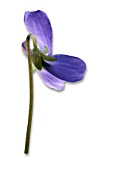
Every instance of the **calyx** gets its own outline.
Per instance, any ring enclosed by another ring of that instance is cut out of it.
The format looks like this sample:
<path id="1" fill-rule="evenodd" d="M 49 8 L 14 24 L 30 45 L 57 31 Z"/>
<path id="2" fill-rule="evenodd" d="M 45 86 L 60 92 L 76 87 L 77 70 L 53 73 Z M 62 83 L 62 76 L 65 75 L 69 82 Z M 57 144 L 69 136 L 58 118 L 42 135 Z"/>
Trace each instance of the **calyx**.
<path id="1" fill-rule="evenodd" d="M 52 61 L 56 61 L 56 59 L 50 56 L 46 56 L 41 50 L 36 47 L 34 47 L 32 51 L 31 60 L 32 58 L 33 63 L 38 70 L 41 70 L 42 68 L 42 64 L 43 60 L 54 62 Z"/>

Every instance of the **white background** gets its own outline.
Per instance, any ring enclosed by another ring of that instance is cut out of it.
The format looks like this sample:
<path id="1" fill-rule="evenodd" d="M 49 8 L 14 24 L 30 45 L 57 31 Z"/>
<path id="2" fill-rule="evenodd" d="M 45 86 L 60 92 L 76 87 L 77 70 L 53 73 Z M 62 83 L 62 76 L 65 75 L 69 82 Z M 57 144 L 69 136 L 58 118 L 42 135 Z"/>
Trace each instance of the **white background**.
<path id="1" fill-rule="evenodd" d="M 0 170 L 6 170 L 10 169 L 15 170 L 34 170 L 108 170 L 120 170 L 120 7 L 119 0 L 83 0 L 62 0 L 58 1 L 52 0 L 22 0 L 18 1 L 14 0 L 5 0 L 0 3 L 0 93 Z M 28 33 L 23 22 L 24 12 L 37 10 L 39 9 L 47 13 L 51 22 L 54 36 L 53 49 L 54 54 L 60 53 L 77 56 L 84 60 L 87 65 L 87 70 L 83 81 L 74 84 L 66 83 L 65 91 L 57 92 L 46 87 L 36 73 L 34 75 L 34 108 L 31 140 L 30 153 L 27 157 L 24 153 L 24 145 L 27 121 L 29 100 L 28 68 L 27 61 L 24 56 L 21 49 L 21 44 L 25 39 Z"/>

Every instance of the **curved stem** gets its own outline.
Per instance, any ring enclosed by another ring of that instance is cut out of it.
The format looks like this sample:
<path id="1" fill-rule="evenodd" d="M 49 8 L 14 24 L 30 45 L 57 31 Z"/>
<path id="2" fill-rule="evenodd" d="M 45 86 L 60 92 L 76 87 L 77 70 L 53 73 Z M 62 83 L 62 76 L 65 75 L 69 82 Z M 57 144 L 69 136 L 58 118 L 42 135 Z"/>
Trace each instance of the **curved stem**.
<path id="1" fill-rule="evenodd" d="M 37 41 L 34 35 L 33 34 L 29 34 L 28 37 L 29 37 L 33 40 L 33 44 L 34 48 L 37 48 Z"/>
<path id="2" fill-rule="evenodd" d="M 33 104 L 33 82 L 32 67 L 32 63 L 30 53 L 30 38 L 32 38 L 34 47 L 37 47 L 37 45 L 35 37 L 31 34 L 29 34 L 26 39 L 26 47 L 28 56 L 28 60 L 29 74 L 29 78 L 30 90 L 30 94 L 29 109 L 28 122 L 26 135 L 25 148 L 24 153 L 27 154 L 28 154 L 29 150 L 30 138 L 31 126 L 32 120 Z"/>

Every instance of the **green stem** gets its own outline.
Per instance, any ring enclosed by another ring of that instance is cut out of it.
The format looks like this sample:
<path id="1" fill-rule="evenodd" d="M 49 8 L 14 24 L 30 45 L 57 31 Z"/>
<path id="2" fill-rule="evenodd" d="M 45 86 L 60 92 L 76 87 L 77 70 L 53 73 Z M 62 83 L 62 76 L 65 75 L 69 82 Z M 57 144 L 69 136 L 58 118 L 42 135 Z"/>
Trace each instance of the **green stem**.
<path id="1" fill-rule="evenodd" d="M 27 35 L 33 40 L 33 44 L 34 48 L 37 48 L 37 41 L 34 35 L 32 34 Z"/>
<path id="2" fill-rule="evenodd" d="M 32 63 L 30 53 L 30 38 L 32 38 L 34 47 L 37 47 L 36 39 L 35 38 L 33 35 L 29 34 L 26 39 L 26 48 L 28 56 L 28 60 L 29 74 L 30 94 L 29 109 L 28 122 L 26 135 L 25 148 L 24 153 L 27 154 L 28 154 L 29 150 L 30 138 L 31 126 L 32 120 L 33 104 L 33 82 L 32 67 Z"/>

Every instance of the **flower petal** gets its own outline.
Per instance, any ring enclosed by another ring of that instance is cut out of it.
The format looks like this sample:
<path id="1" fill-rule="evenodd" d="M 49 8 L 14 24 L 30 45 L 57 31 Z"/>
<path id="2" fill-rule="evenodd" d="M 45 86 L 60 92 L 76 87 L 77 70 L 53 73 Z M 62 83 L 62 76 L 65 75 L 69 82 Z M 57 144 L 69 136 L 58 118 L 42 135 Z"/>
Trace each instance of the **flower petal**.
<path id="1" fill-rule="evenodd" d="M 38 11 L 32 12 L 25 12 L 24 19 L 24 21 L 28 31 L 36 37 L 38 44 L 41 50 L 44 52 L 44 46 L 46 46 L 47 47 L 49 52 L 48 51 L 48 55 L 52 56 L 52 30 L 50 22 L 46 14 L 46 13 L 43 12 L 39 10 Z"/>
<path id="2" fill-rule="evenodd" d="M 26 46 L 26 42 L 25 40 L 22 44 L 22 49 L 24 54 L 27 55 Z"/>
<path id="3" fill-rule="evenodd" d="M 37 70 L 38 73 L 41 77 L 44 83 L 51 88 L 56 89 L 54 90 L 59 90 L 59 91 L 64 89 L 64 81 L 61 80 L 54 76 L 48 72 L 44 69 L 44 68 L 40 71 Z"/>
<path id="4" fill-rule="evenodd" d="M 45 62 L 44 60 L 43 65 L 43 67 L 50 73 L 56 77 L 62 80 L 69 82 L 75 82 L 81 80 L 83 78 L 85 70 L 86 70 L 86 65 L 84 61 L 79 58 L 71 56 L 59 54 L 55 55 L 52 56 L 57 59 L 56 61 L 52 62 Z"/>

